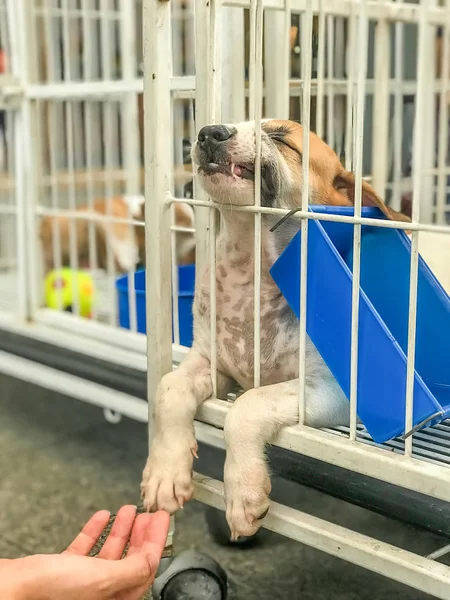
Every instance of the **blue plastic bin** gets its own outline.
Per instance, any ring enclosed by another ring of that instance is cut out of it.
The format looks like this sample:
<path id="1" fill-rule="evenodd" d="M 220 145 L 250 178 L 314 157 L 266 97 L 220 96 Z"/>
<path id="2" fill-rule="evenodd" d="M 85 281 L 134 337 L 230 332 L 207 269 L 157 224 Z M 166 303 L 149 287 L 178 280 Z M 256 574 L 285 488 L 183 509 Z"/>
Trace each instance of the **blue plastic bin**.
<path id="1" fill-rule="evenodd" d="M 404 232 L 390 229 L 363 226 L 361 246 L 361 285 L 359 325 L 358 398 L 358 415 L 374 440 L 382 443 L 405 432 L 406 360 L 411 242 Z M 348 398 L 350 394 L 350 362 L 353 228 L 352 224 L 310 220 L 308 236 L 307 309 L 307 332 Z M 434 425 L 450 415 L 450 299 L 423 260 L 419 258 L 419 267 L 417 329 L 413 419 L 415 427 L 428 419 L 426 426 Z M 298 318 L 300 308 L 300 258 L 301 236 L 299 231 L 271 269 L 271 275 Z M 329 213 L 353 216 L 353 208 L 315 207 L 309 209 L 317 213 Z M 364 208 L 362 216 L 370 218 L 383 218 L 382 212 L 374 208 Z"/>
<path id="2" fill-rule="evenodd" d="M 179 319 L 180 341 L 181 345 L 191 347 L 193 339 L 193 319 L 192 308 L 194 296 L 195 280 L 195 265 L 185 265 L 179 267 L 178 275 L 179 281 L 178 307 L 179 313 Z M 140 270 L 135 272 L 136 313 L 137 325 L 137 331 L 146 334 L 146 304 L 145 281 L 145 270 Z M 130 329 L 130 318 L 128 288 L 128 276 L 126 275 L 117 279 L 116 286 L 118 296 L 119 322 L 120 326 L 124 328 Z"/>

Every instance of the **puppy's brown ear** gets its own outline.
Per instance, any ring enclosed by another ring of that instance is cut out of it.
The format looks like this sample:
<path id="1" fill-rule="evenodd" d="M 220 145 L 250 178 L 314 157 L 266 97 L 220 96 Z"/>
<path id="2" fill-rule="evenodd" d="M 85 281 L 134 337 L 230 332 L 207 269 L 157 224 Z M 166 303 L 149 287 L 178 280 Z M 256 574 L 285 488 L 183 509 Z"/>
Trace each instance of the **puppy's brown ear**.
<path id="1" fill-rule="evenodd" d="M 330 196 L 330 203 L 338 205 L 354 205 L 355 199 L 355 177 L 354 173 L 347 171 L 343 169 L 335 178 L 333 182 L 333 190 Z M 380 209 L 388 219 L 406 222 L 411 222 L 408 217 L 388 207 L 369 184 L 364 180 L 362 180 L 362 206 L 369 207 L 376 207 Z"/>

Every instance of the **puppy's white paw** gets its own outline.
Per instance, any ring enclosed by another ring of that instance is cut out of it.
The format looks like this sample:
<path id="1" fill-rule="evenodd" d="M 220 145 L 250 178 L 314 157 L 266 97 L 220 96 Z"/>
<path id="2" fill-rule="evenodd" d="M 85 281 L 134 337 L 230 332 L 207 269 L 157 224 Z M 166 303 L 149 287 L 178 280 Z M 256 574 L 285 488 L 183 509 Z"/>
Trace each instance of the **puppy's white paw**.
<path id="1" fill-rule="evenodd" d="M 261 521 L 267 514 L 270 504 L 269 496 L 271 489 L 271 484 L 269 474 L 263 458 L 250 459 L 247 455 L 245 462 L 232 457 L 226 459 L 224 479 L 227 521 L 231 531 L 231 539 L 236 540 L 240 537 L 254 535 L 262 525 Z"/>
<path id="2" fill-rule="evenodd" d="M 193 494 L 192 473 L 193 458 L 197 456 L 198 445 L 192 432 L 176 431 L 157 436 L 153 439 L 149 456 L 143 474 L 143 479 L 141 485 L 141 495 L 143 499 L 145 510 L 153 512 L 159 510 L 164 510 L 172 514 L 183 507 L 184 503 L 191 499 Z"/>

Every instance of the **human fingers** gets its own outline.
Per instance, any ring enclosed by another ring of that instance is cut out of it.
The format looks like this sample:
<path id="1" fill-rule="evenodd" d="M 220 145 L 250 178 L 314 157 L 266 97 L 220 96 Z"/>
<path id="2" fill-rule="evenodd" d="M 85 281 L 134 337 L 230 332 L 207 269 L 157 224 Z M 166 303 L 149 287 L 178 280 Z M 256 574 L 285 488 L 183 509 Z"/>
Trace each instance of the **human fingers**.
<path id="1" fill-rule="evenodd" d="M 130 545 L 127 554 L 129 556 L 141 550 L 143 544 L 146 539 L 147 534 L 147 530 L 150 526 L 152 515 L 148 513 L 141 513 L 136 517 L 130 539 Z"/>
<path id="2" fill-rule="evenodd" d="M 142 548 L 143 552 L 146 552 L 146 546 L 150 543 L 152 547 L 158 553 L 158 561 L 160 559 L 166 544 L 170 522 L 170 514 L 164 511 L 159 511 L 152 514 L 150 524 L 147 528 L 146 541 Z"/>
<path id="3" fill-rule="evenodd" d="M 110 533 L 107 538 L 98 556 L 101 558 L 109 560 L 119 560 L 122 556 L 123 552 L 130 537 L 135 519 L 136 513 L 136 507 L 128 505 L 129 506 L 123 506 L 118 512 L 114 523 Z"/>
<path id="4" fill-rule="evenodd" d="M 145 547 L 147 547 L 147 551 L 151 548 L 152 552 L 159 560 L 166 544 L 170 521 L 170 515 L 164 511 L 160 511 L 150 514 L 146 513 L 144 518 L 140 519 L 134 539 L 132 538 L 128 554 L 132 555 L 136 552 L 145 552 Z"/>
<path id="5" fill-rule="evenodd" d="M 106 526 L 110 517 L 110 512 L 103 510 L 94 514 L 66 550 L 65 553 L 81 555 L 88 555 Z"/>

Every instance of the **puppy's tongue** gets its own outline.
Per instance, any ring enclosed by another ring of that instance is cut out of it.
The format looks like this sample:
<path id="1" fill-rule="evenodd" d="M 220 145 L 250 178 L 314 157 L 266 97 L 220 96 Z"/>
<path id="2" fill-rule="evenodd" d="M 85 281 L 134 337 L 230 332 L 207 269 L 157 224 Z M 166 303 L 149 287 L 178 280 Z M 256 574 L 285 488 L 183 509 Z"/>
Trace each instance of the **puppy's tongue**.
<path id="1" fill-rule="evenodd" d="M 242 172 L 243 174 L 242 168 L 238 165 L 232 164 L 231 167 L 231 173 L 238 177 L 242 177 Z"/>

